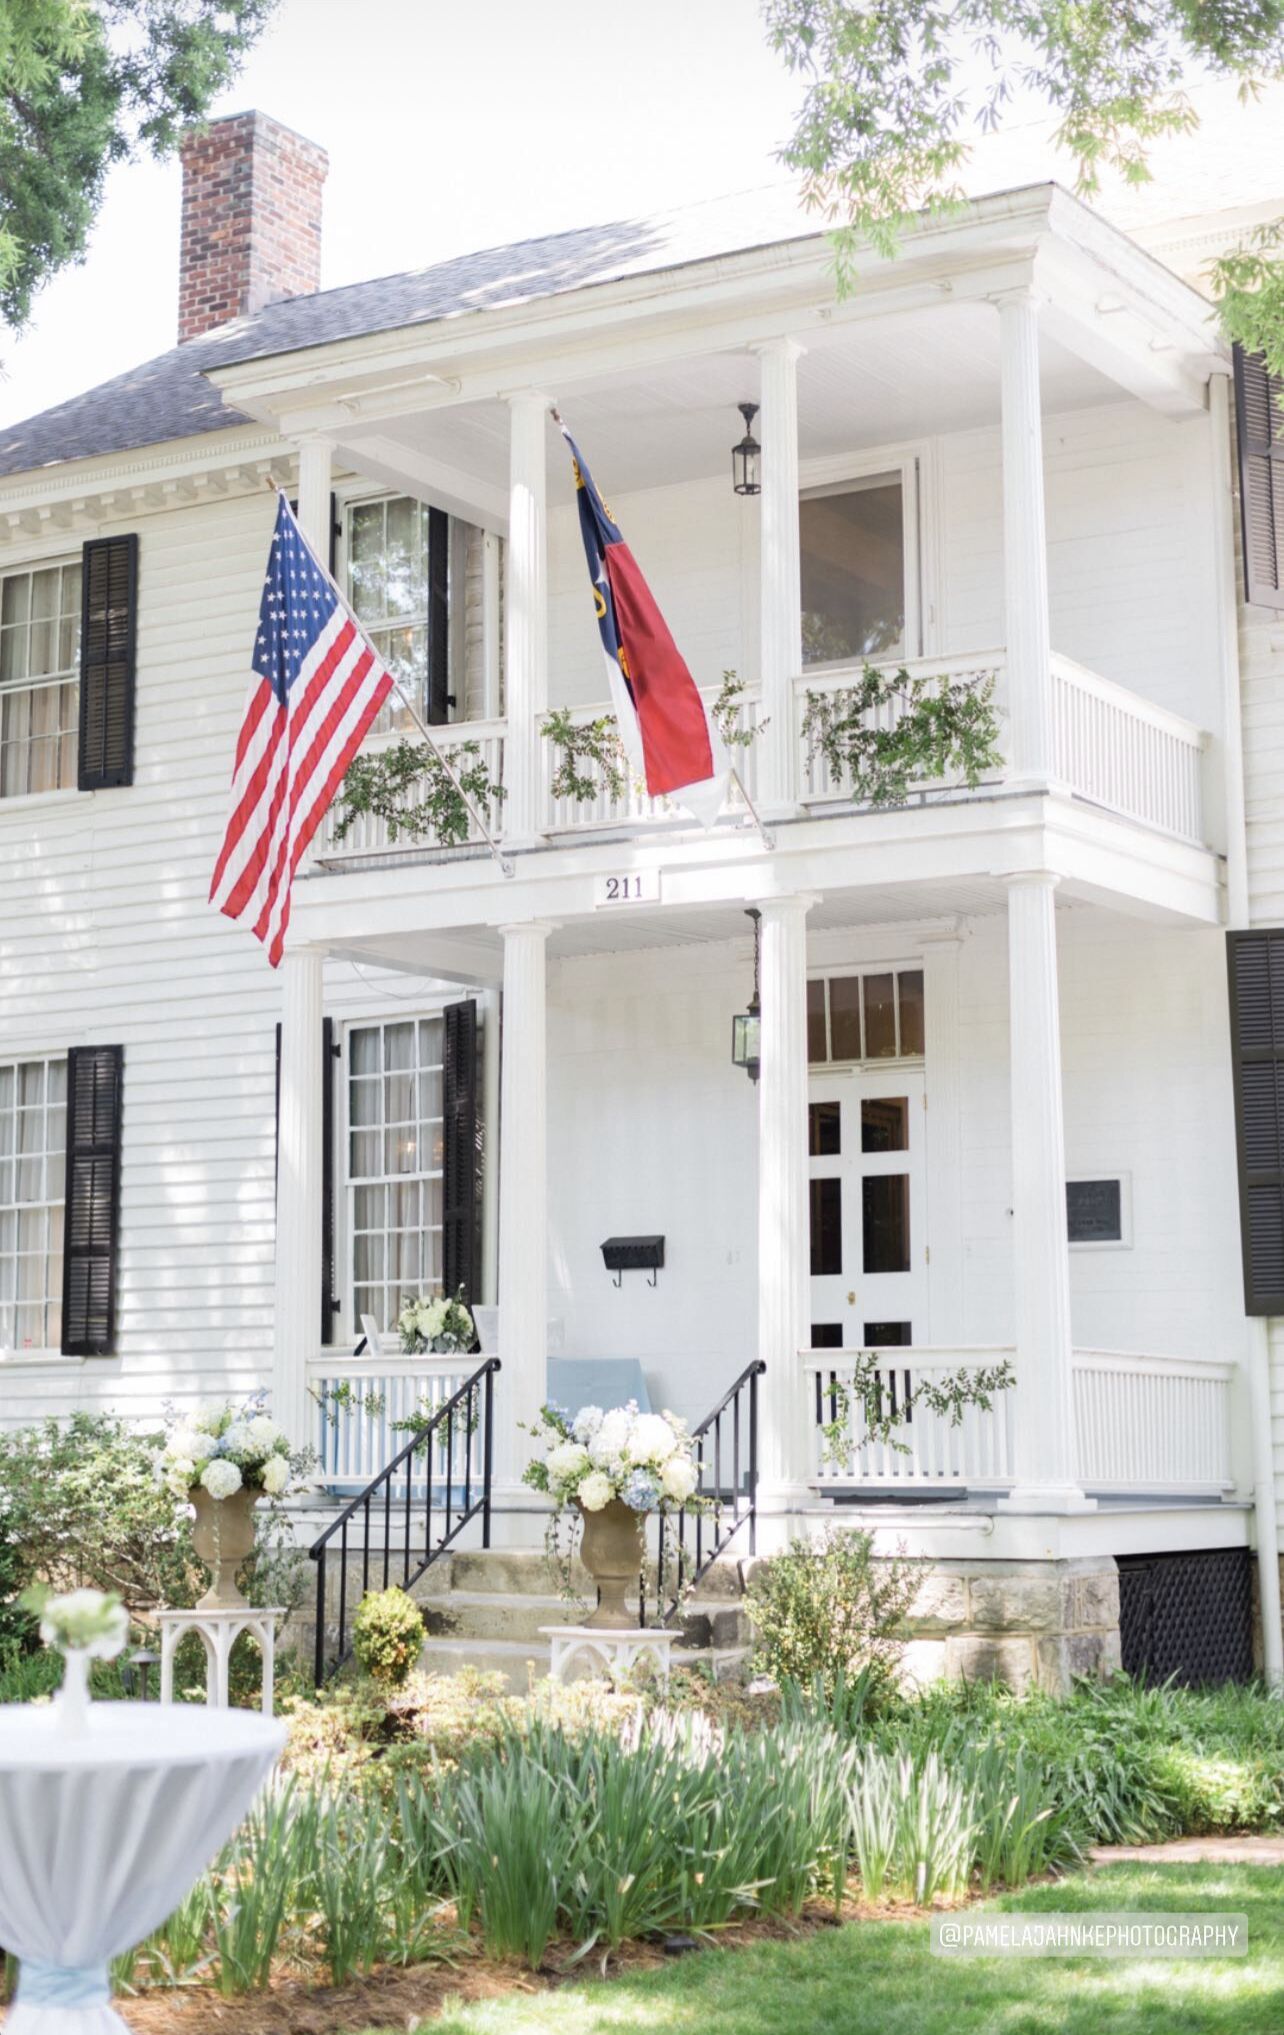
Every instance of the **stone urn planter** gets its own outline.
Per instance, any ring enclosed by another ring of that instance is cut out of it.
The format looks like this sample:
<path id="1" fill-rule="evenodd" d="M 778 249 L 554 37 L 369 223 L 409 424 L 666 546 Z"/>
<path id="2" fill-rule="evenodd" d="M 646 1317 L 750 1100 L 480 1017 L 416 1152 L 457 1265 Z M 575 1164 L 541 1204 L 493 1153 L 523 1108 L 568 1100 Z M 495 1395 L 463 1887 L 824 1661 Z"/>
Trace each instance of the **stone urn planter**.
<path id="1" fill-rule="evenodd" d="M 199 1611 L 246 1609 L 249 1602 L 236 1585 L 236 1572 L 253 1550 L 255 1538 L 254 1509 L 261 1492 L 245 1485 L 225 1499 L 216 1500 L 200 1485 L 190 1493 L 196 1516 L 193 1532 L 193 1545 L 200 1560 L 213 1571 L 210 1587 L 194 1608 Z"/>
<path id="2" fill-rule="evenodd" d="M 644 1516 L 617 1498 L 595 1512 L 578 1505 L 583 1523 L 581 1559 L 599 1588 L 599 1607 L 583 1622 L 590 1627 L 621 1629 L 637 1626 L 638 1618 L 626 1607 L 626 1592 L 637 1586 L 645 1557 Z"/>

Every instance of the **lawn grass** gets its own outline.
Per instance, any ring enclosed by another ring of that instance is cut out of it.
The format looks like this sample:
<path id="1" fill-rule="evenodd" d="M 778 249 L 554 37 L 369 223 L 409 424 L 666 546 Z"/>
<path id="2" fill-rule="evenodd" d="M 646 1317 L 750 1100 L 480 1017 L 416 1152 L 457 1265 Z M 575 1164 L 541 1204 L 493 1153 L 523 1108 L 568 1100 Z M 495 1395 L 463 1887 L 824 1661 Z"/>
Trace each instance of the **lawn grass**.
<path id="1" fill-rule="evenodd" d="M 604 2035 L 622 2031 L 691 2031 L 691 2035 L 923 2035 L 1203 2035 L 1279 2035 L 1284 2026 L 1284 1872 L 1266 1867 L 1121 1865 L 1030 1888 L 987 1905 L 1010 1910 L 1220 1910 L 1249 1915 L 1249 1955 L 1245 1960 L 1140 1962 L 1085 1959 L 951 1961 L 930 1955 L 927 1922 L 856 1923 L 789 1943 L 762 1943 L 740 1951 L 697 1953 L 663 1969 L 531 1995 L 519 1993 L 449 2011 L 431 2025 L 432 2035 Z"/>

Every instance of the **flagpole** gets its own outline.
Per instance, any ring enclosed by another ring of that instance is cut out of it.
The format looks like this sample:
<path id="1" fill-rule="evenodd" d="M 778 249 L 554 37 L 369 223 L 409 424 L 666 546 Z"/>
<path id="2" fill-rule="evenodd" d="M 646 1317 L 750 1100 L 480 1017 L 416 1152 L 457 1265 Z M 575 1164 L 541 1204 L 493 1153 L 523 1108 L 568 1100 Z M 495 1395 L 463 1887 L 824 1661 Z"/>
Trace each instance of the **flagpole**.
<path id="1" fill-rule="evenodd" d="M 738 768 L 733 764 L 730 771 L 731 778 L 735 783 L 753 824 L 757 829 L 764 849 L 774 851 L 776 844 L 774 836 L 762 821 L 751 798 Z"/>
<path id="2" fill-rule="evenodd" d="M 512 877 L 515 872 L 513 861 L 494 839 L 483 817 L 461 783 L 448 755 L 440 747 L 430 725 L 422 717 L 414 701 L 395 674 L 390 673 L 392 686 L 413 723 L 435 755 L 469 815 L 473 820 L 504 876 Z M 363 639 L 368 642 L 364 625 L 324 562 L 319 558 L 295 517 L 296 524 L 312 558 Z M 284 499 L 292 517 L 294 513 L 278 484 L 268 475 L 266 484 Z"/>

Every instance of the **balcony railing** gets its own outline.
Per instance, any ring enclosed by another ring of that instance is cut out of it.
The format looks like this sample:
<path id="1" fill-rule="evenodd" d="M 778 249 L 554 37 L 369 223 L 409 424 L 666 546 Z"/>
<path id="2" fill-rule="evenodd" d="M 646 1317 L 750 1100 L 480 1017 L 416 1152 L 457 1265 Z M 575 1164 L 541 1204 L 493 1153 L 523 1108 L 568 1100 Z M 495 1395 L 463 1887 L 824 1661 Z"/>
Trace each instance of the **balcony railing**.
<path id="1" fill-rule="evenodd" d="M 411 1422 L 422 1427 L 458 1391 L 476 1365 L 470 1355 L 405 1357 L 378 1355 L 358 1359 L 334 1350 L 308 1364 L 307 1383 L 316 1406 L 314 1443 L 319 1457 L 318 1477 L 328 1490 L 346 1493 L 363 1490 L 402 1448 Z M 438 1458 L 431 1467 L 439 1487 L 446 1471 L 446 1434 L 437 1437 Z M 422 1452 L 413 1465 L 418 1483 L 427 1475 Z"/>
<path id="2" fill-rule="evenodd" d="M 1092 1492 L 1215 1497 L 1233 1486 L 1230 1462 L 1230 1394 L 1234 1365 L 1217 1361 L 1076 1349 L 1072 1361 L 1080 1482 Z M 812 1436 L 811 1480 L 824 1488 L 855 1487 L 912 1492 L 1004 1489 L 1014 1482 L 1014 1401 L 1021 1382 L 995 1397 L 989 1409 L 967 1405 L 957 1426 L 919 1402 L 886 1440 L 868 1438 L 856 1405 L 839 1445 L 824 1430 L 843 1415 L 845 1397 L 864 1352 L 807 1350 L 799 1356 L 806 1379 Z M 884 1406 L 894 1413 L 923 1373 L 944 1374 L 992 1367 L 1014 1358 L 1011 1347 L 924 1348 L 881 1352 L 875 1376 Z"/>
<path id="3" fill-rule="evenodd" d="M 1052 660 L 1054 775 L 1077 796 L 1181 841 L 1201 845 L 1206 841 L 1203 795 L 1205 735 L 1197 726 L 1057 654 Z M 631 780 L 617 796 L 604 790 L 588 802 L 554 796 L 552 785 L 559 754 L 535 726 L 531 737 L 539 745 L 544 833 L 550 840 L 590 838 L 613 832 L 635 834 L 691 824 L 680 808 L 664 799 L 651 799 Z M 793 683 L 791 703 L 796 796 L 805 811 L 822 812 L 853 804 L 851 790 L 820 753 L 812 755 L 802 731 L 807 694 L 840 692 L 857 682 L 861 666 L 853 665 L 802 674 Z M 384 821 L 363 815 L 340 843 L 333 812 L 325 821 L 310 859 L 321 866 L 339 868 L 422 855 L 428 843 L 405 839 L 391 843 Z M 995 674 L 1000 753 L 1007 754 L 1005 654 L 997 650 L 914 660 L 905 667 L 912 677 L 966 679 Z M 502 782 L 509 731 L 504 721 L 451 724 L 439 731 L 444 748 L 476 742 L 493 780 Z M 752 798 L 757 790 L 757 744 L 735 745 L 731 756 Z M 930 780 L 910 788 L 912 799 L 968 796 L 968 788 L 957 782 Z M 761 700 L 747 691 L 738 710 L 737 727 L 746 732 L 762 720 Z M 573 710 L 572 719 L 582 724 L 611 713 L 605 702 Z M 879 710 L 879 719 L 891 727 L 905 710 L 894 700 Z M 975 789 L 989 792 L 1011 775 L 1006 763 Z M 725 812 L 744 813 L 733 787 Z M 384 736 L 370 747 L 376 751 L 396 737 Z"/>

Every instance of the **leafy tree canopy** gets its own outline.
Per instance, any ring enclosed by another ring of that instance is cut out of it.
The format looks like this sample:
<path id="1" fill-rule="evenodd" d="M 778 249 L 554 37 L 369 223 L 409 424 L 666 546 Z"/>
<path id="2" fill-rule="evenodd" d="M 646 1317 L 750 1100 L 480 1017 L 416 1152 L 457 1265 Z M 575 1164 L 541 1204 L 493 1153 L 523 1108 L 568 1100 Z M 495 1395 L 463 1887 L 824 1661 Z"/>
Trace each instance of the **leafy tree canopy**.
<path id="1" fill-rule="evenodd" d="M 161 157 L 173 148 L 183 128 L 199 120 L 228 83 L 275 8 L 276 0 L 0 0 L 0 315 L 14 328 L 26 322 L 34 293 L 59 270 L 83 258 L 110 164 L 145 150 Z"/>
<path id="2" fill-rule="evenodd" d="M 995 129 L 1013 104 L 1035 99 L 1053 110 L 1057 139 L 1076 163 L 1079 191 L 1091 197 L 1107 170 L 1135 184 L 1148 179 L 1147 148 L 1158 136 L 1195 129 L 1199 120 L 1185 87 L 1193 76 L 1230 76 L 1245 96 L 1284 74 L 1284 0 L 952 0 L 881 0 L 879 5 L 857 5 L 848 0 L 763 0 L 771 44 L 807 83 L 802 111 L 783 159 L 803 175 L 806 198 L 834 227 L 841 281 L 850 284 L 856 250 L 863 241 L 889 253 L 915 210 L 942 210 L 961 198 L 969 133 Z M 1211 280 L 1228 334 L 1266 354 L 1284 372 L 1284 224 L 1283 219 L 1259 231 L 1248 246 L 1216 263 Z"/>

